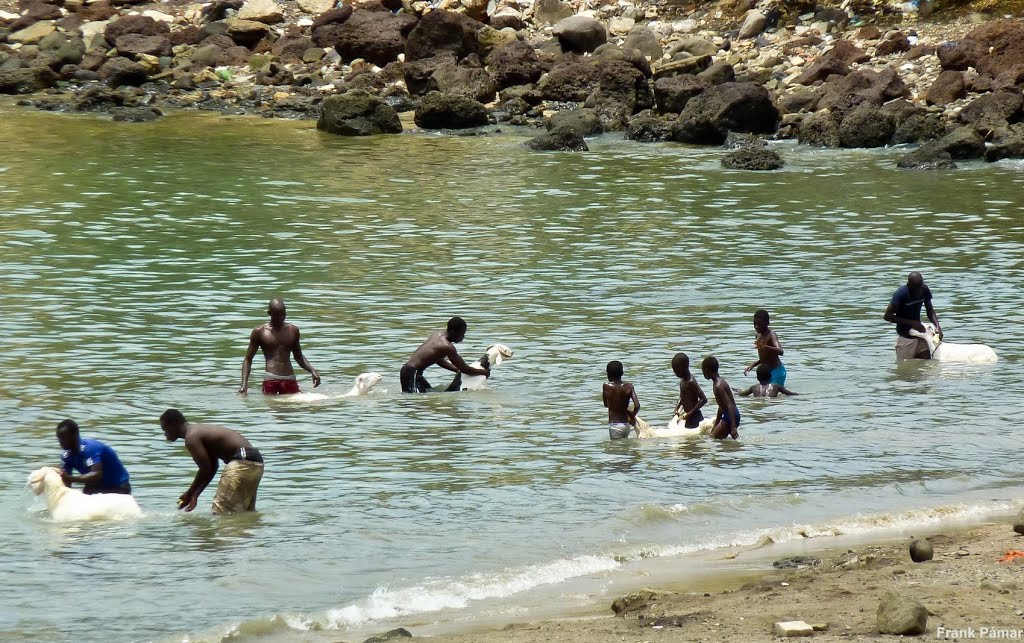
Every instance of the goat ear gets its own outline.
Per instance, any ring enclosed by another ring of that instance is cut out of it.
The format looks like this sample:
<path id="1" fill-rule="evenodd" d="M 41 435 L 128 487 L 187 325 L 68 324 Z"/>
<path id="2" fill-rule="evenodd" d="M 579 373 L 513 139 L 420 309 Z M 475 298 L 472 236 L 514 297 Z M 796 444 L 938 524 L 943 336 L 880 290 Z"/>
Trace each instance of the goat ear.
<path id="1" fill-rule="evenodd" d="M 493 361 L 493 366 L 496 366 L 501 364 L 503 360 L 502 356 L 500 352 L 497 352 Z"/>

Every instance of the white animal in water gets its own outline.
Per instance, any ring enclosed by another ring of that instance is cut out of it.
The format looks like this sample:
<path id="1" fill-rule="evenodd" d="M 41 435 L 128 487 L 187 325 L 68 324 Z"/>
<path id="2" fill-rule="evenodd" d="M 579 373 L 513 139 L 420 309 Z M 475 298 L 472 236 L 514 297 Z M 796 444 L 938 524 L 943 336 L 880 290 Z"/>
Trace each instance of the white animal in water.
<path id="1" fill-rule="evenodd" d="M 714 425 L 714 419 L 704 419 L 697 427 L 687 428 L 684 422 L 679 415 L 675 415 L 669 423 L 667 427 L 653 427 L 638 416 L 636 419 L 636 433 L 638 438 L 675 437 L 689 437 L 709 434 Z"/>
<path id="2" fill-rule="evenodd" d="M 481 368 L 488 367 L 492 369 L 502 363 L 503 359 L 510 359 L 513 355 L 513 351 L 507 346 L 501 343 L 492 345 L 487 348 L 484 356 L 469 365 L 474 368 Z M 480 390 L 485 388 L 488 377 L 483 375 L 468 375 L 457 373 L 451 384 L 447 387 L 446 391 Z"/>
<path id="3" fill-rule="evenodd" d="M 934 325 L 925 322 L 925 333 L 910 329 L 910 335 L 923 339 L 928 345 L 932 359 L 940 361 L 977 363 L 994 363 L 998 361 L 998 357 L 992 348 L 983 344 L 962 344 L 944 341 L 936 332 Z"/>
<path id="4" fill-rule="evenodd" d="M 365 372 L 356 376 L 353 387 L 347 392 L 343 394 L 334 396 L 325 394 L 312 392 L 308 393 L 299 393 L 288 395 L 277 396 L 279 400 L 289 402 L 310 402 L 366 395 L 370 393 L 374 387 L 382 381 L 383 377 L 380 373 L 374 372 Z"/>
<path id="5" fill-rule="evenodd" d="M 142 512 L 132 495 L 111 493 L 86 495 L 82 491 L 65 486 L 58 470 L 52 467 L 44 467 L 30 473 L 27 484 L 36 495 L 44 495 L 50 515 L 56 521 L 117 520 L 142 517 Z"/>

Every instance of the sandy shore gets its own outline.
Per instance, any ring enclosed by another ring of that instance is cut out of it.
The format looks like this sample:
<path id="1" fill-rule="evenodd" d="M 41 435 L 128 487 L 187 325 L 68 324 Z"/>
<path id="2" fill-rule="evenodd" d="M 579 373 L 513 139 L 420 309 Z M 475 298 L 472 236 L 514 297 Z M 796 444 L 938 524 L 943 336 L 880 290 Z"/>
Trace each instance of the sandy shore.
<path id="1" fill-rule="evenodd" d="M 637 642 L 675 641 L 740 642 L 778 640 L 772 629 L 777 621 L 799 620 L 828 627 L 812 637 L 821 641 L 875 641 L 898 637 L 877 634 L 876 615 L 881 595 L 890 590 L 919 600 L 929 611 L 926 633 L 917 638 L 925 640 L 970 640 L 972 636 L 944 636 L 943 630 L 974 630 L 974 639 L 993 639 L 992 629 L 1006 631 L 1002 638 L 1024 639 L 1024 611 L 1019 590 L 1024 584 L 1024 558 L 1008 563 L 996 561 L 1010 550 L 1024 549 L 1024 537 L 1013 532 L 1011 518 L 972 527 L 917 534 L 933 544 L 934 559 L 925 563 L 912 563 L 907 550 L 910 539 L 812 553 L 820 564 L 789 570 L 773 568 L 771 557 L 763 560 L 756 578 L 718 577 L 695 584 L 647 588 L 657 597 L 649 606 L 618 618 L 607 605 L 593 615 L 532 623 L 517 623 L 459 634 L 430 637 L 436 643 L 523 643 L 585 641 L 592 642 L 615 641 Z M 764 550 L 751 549 L 722 555 L 735 557 L 764 556 Z"/>

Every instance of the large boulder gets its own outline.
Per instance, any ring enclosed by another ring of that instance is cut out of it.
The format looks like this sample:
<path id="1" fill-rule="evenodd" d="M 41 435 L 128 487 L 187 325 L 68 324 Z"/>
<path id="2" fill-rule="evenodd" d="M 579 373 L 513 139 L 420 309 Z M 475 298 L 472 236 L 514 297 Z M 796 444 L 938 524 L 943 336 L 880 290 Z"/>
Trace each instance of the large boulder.
<path id="1" fill-rule="evenodd" d="M 646 110 L 637 114 L 629 121 L 624 132 L 624 137 L 628 140 L 643 142 L 659 142 L 669 140 L 671 133 L 671 122 L 657 115 L 652 110 Z"/>
<path id="2" fill-rule="evenodd" d="M 239 19 L 256 21 L 268 24 L 275 24 L 283 21 L 283 8 L 273 0 L 247 0 L 238 12 L 237 16 Z"/>
<path id="3" fill-rule="evenodd" d="M 881 598 L 877 614 L 877 627 L 879 632 L 883 634 L 906 635 L 915 635 L 922 634 L 926 631 L 928 615 L 927 609 L 920 603 L 914 599 L 894 592 L 886 592 Z"/>
<path id="4" fill-rule="evenodd" d="M 405 58 L 407 62 L 432 57 L 444 52 L 451 52 L 459 60 L 471 54 L 482 55 L 478 35 L 482 24 L 462 14 L 437 9 L 425 15 L 409 33 L 405 49 Z"/>
<path id="5" fill-rule="evenodd" d="M 984 158 L 988 162 L 993 162 L 1008 158 L 1017 159 L 1024 158 L 1024 136 L 1018 135 L 1007 140 L 995 143 L 986 149 Z M 1024 533 L 1024 531 L 1018 531 L 1018 533 Z M 1015 525 L 1015 532 L 1017 530 Z"/>
<path id="6" fill-rule="evenodd" d="M 118 38 L 127 34 L 137 34 L 145 36 L 167 35 L 171 31 L 167 23 L 159 21 L 147 16 L 130 14 L 121 17 L 117 20 L 109 23 L 103 34 L 110 46 L 115 46 Z"/>
<path id="7" fill-rule="evenodd" d="M 944 43 L 937 47 L 936 54 L 943 70 L 965 71 L 970 67 L 977 68 L 982 60 L 988 56 L 988 47 L 979 42 L 970 41 Z"/>
<path id="8" fill-rule="evenodd" d="M 426 129 L 459 129 L 481 126 L 488 124 L 488 117 L 486 109 L 478 102 L 464 96 L 439 92 L 433 92 L 428 94 L 420 100 L 415 111 L 414 120 L 417 126 Z"/>
<path id="9" fill-rule="evenodd" d="M 486 61 L 488 66 L 499 89 L 538 82 L 544 71 L 544 66 L 536 52 L 532 47 L 525 43 L 517 41 L 499 47 L 490 53 Z"/>
<path id="10" fill-rule="evenodd" d="M 110 87 L 131 86 L 139 86 L 147 81 L 148 75 L 144 66 L 122 57 L 113 57 L 100 67 L 98 71 L 100 78 L 106 82 Z"/>
<path id="11" fill-rule="evenodd" d="M 689 101 L 709 88 L 711 84 L 707 81 L 697 76 L 687 74 L 676 76 L 660 78 L 654 83 L 654 94 L 658 111 L 662 113 L 681 113 Z"/>
<path id="12" fill-rule="evenodd" d="M 582 102 L 596 89 L 599 82 L 599 71 L 591 62 L 583 60 L 577 61 L 568 61 L 556 64 L 540 81 L 539 88 L 545 100 L 564 102 Z"/>
<path id="13" fill-rule="evenodd" d="M 896 128 L 895 120 L 891 115 L 875 105 L 865 103 L 860 105 L 845 116 L 839 124 L 839 137 L 841 146 L 849 148 L 866 148 L 883 147 L 891 141 Z"/>
<path id="14" fill-rule="evenodd" d="M 466 96 L 482 103 L 486 103 L 494 100 L 497 89 L 496 84 L 487 71 L 478 67 L 461 66 L 451 62 L 445 62 L 438 65 L 432 75 L 438 91 Z"/>
<path id="15" fill-rule="evenodd" d="M 364 91 L 351 91 L 344 94 L 326 97 L 323 102 L 317 128 L 330 133 L 346 136 L 364 136 L 380 134 L 394 134 L 401 133 L 403 129 L 397 112 L 382 100 Z"/>
<path id="16" fill-rule="evenodd" d="M 435 70 L 444 63 L 456 64 L 456 57 L 450 52 L 445 52 L 436 56 L 407 63 L 403 65 L 403 76 L 409 93 L 413 96 L 423 95 L 438 90 L 437 83 L 433 76 Z"/>
<path id="17" fill-rule="evenodd" d="M 574 11 L 572 7 L 558 0 L 535 0 L 533 7 L 533 19 L 534 23 L 540 26 L 548 24 L 555 24 L 563 19 L 574 15 Z"/>
<path id="18" fill-rule="evenodd" d="M 898 124 L 892 138 L 892 144 L 898 144 L 916 143 L 941 138 L 945 133 L 945 125 L 940 114 L 914 113 Z"/>
<path id="19" fill-rule="evenodd" d="M 315 18 L 311 27 L 311 38 L 317 47 L 333 47 L 339 40 L 338 33 L 343 25 L 352 15 L 354 11 L 351 5 L 344 6 L 328 10 Z"/>
<path id="20" fill-rule="evenodd" d="M 690 143 L 705 144 L 721 144 L 729 131 L 753 133 L 771 133 L 776 130 L 779 120 L 779 113 L 766 89 L 753 81 L 713 86 L 689 101 L 673 127 L 673 140 Z"/>
<path id="21" fill-rule="evenodd" d="M 590 151 L 581 133 L 572 127 L 560 127 L 545 132 L 530 140 L 525 144 L 531 149 L 539 151 Z"/>
<path id="22" fill-rule="evenodd" d="M 758 171 L 767 171 L 779 169 L 785 165 L 781 157 L 774 151 L 764 146 L 748 145 L 735 150 L 727 154 L 721 161 L 723 168 Z"/>
<path id="23" fill-rule="evenodd" d="M 329 35 L 335 39 L 328 46 L 334 47 L 345 63 L 360 58 L 377 65 L 382 66 L 398 59 L 398 55 L 406 51 L 406 38 L 417 24 L 417 19 L 406 14 L 392 14 L 388 12 L 356 9 L 349 18 L 339 25 L 332 28 Z M 329 33 L 321 32 L 325 39 Z"/>
<path id="24" fill-rule="evenodd" d="M 923 145 L 919 148 L 902 156 L 897 162 L 897 167 L 904 169 L 920 169 L 924 170 L 947 169 L 953 169 L 957 167 L 950 154 L 939 147 L 936 140 Z"/>
<path id="25" fill-rule="evenodd" d="M 139 34 L 129 33 L 117 38 L 116 45 L 119 54 L 138 59 L 139 55 L 167 56 L 171 55 L 171 43 L 169 37 L 162 35 L 147 36 Z"/>
<path id="26" fill-rule="evenodd" d="M 964 41 L 979 43 L 987 54 L 976 60 L 973 66 L 981 73 L 988 74 L 995 77 L 1005 70 L 1024 65 L 1024 23 L 1018 20 L 994 20 L 983 23 L 965 36 Z"/>
<path id="27" fill-rule="evenodd" d="M 959 117 L 961 121 L 968 124 L 989 123 L 1011 123 L 1018 122 L 1024 115 L 1024 96 L 1019 92 L 997 92 L 981 96 L 965 106 L 960 112 Z"/>
<path id="28" fill-rule="evenodd" d="M 0 70 L 0 94 L 26 94 L 44 90 L 52 86 L 58 79 L 57 75 L 50 67 L 40 66 L 36 67 Z"/>
<path id="29" fill-rule="evenodd" d="M 607 32 L 603 24 L 596 19 L 577 15 L 562 19 L 554 27 L 553 34 L 558 40 L 563 52 L 589 53 L 593 51 L 608 40 Z"/>
<path id="30" fill-rule="evenodd" d="M 967 92 L 963 74 L 961 72 L 952 70 L 945 70 L 939 74 L 928 90 L 925 97 L 928 104 L 943 106 L 955 101 L 966 96 Z"/>
<path id="31" fill-rule="evenodd" d="M 953 159 L 970 159 L 983 157 L 985 152 L 985 142 L 981 135 L 971 126 L 963 126 L 951 132 L 934 142 L 935 147 L 943 151 L 948 152 Z"/>
<path id="32" fill-rule="evenodd" d="M 664 53 L 657 37 L 649 27 L 642 25 L 635 25 L 626 36 L 623 45 L 623 49 L 635 49 L 640 51 L 644 55 L 654 60 L 660 60 Z"/>
<path id="33" fill-rule="evenodd" d="M 596 109 L 607 131 L 616 131 L 624 128 L 630 117 L 637 112 L 653 107 L 654 100 L 647 77 L 632 64 L 621 60 L 602 60 L 597 63 L 599 74 L 598 87 L 594 95 Z"/>
<path id="34" fill-rule="evenodd" d="M 579 109 L 557 112 L 548 119 L 546 126 L 548 130 L 567 128 L 575 129 L 584 136 L 591 136 L 603 133 L 604 129 L 598 113 L 592 109 Z"/>
<path id="35" fill-rule="evenodd" d="M 822 111 L 809 114 L 801 121 L 797 131 L 798 142 L 809 145 L 827 147 L 839 147 L 840 143 L 839 124 L 830 113 Z"/>

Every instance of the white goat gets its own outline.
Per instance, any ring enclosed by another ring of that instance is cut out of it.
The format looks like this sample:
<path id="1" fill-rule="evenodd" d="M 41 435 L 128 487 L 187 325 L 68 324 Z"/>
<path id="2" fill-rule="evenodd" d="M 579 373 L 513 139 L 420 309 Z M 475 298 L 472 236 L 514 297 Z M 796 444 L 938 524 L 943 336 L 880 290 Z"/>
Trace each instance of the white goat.
<path id="1" fill-rule="evenodd" d="M 142 517 L 142 512 L 132 495 L 111 493 L 86 495 L 82 491 L 65 486 L 58 470 L 52 467 L 44 467 L 30 473 L 27 484 L 36 495 L 44 495 L 50 515 L 55 521 L 118 520 Z"/>
<path id="2" fill-rule="evenodd" d="M 503 359 L 510 359 L 513 355 L 513 351 L 507 346 L 503 344 L 494 344 L 487 348 L 484 356 L 469 365 L 474 368 L 481 368 L 488 367 L 492 369 L 502 363 Z M 485 388 L 488 377 L 483 375 L 465 375 L 460 372 L 456 374 L 451 384 L 447 387 L 446 391 L 480 390 Z"/>
<path id="3" fill-rule="evenodd" d="M 704 419 L 697 427 L 687 428 L 679 415 L 675 415 L 669 423 L 667 427 L 652 427 L 648 423 L 638 416 L 636 419 L 636 433 L 638 438 L 673 437 L 688 437 L 709 434 L 714 425 L 714 419 Z"/>
<path id="4" fill-rule="evenodd" d="M 998 361 L 998 357 L 993 349 L 983 344 L 962 344 L 943 341 L 936 332 L 934 325 L 925 322 L 925 333 L 910 329 L 910 335 L 923 339 L 928 345 L 932 359 L 940 361 L 978 363 L 994 363 Z"/>
<path id="5" fill-rule="evenodd" d="M 374 372 L 365 372 L 356 376 L 353 387 L 346 393 L 339 395 L 330 395 L 313 392 L 306 393 L 302 392 L 288 395 L 276 396 L 280 401 L 302 403 L 366 395 L 370 393 L 372 389 L 382 381 L 383 377 L 380 373 Z"/>

